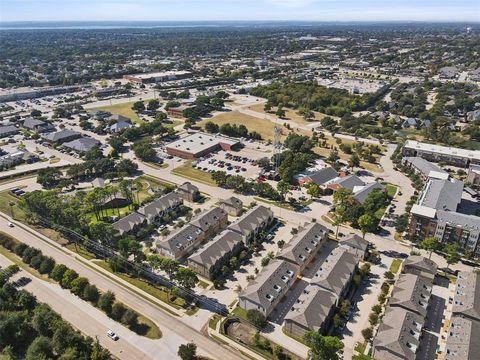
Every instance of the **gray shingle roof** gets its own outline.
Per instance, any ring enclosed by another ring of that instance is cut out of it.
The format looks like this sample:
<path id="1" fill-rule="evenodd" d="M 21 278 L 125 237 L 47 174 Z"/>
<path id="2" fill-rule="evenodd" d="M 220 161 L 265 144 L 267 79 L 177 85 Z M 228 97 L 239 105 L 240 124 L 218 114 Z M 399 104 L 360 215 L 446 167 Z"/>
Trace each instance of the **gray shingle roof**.
<path id="1" fill-rule="evenodd" d="M 453 316 L 450 321 L 450 325 L 447 337 L 445 355 L 444 359 L 447 360 L 477 360 L 480 353 L 480 322 L 457 316 Z"/>
<path id="2" fill-rule="evenodd" d="M 430 178 L 423 189 L 421 197 L 418 202 L 419 205 L 424 206 L 438 210 L 443 210 L 456 211 L 457 207 L 460 202 L 463 189 L 463 182 L 455 179 L 446 179 L 448 180 Z"/>
<path id="3" fill-rule="evenodd" d="M 120 234 L 131 231 L 134 227 L 139 225 L 143 223 L 145 221 L 145 217 L 143 215 L 136 213 L 138 212 L 134 212 L 117 221 L 112 225 L 114 229 L 118 230 Z"/>
<path id="4" fill-rule="evenodd" d="M 461 315 L 475 320 L 480 322 L 480 277 L 476 272 L 461 271 L 458 276 L 455 291 L 453 307 L 452 311 L 454 315 Z"/>
<path id="5" fill-rule="evenodd" d="M 10 133 L 15 133 L 19 131 L 14 125 L 8 125 L 4 126 L 0 126 L 0 136 L 3 136 Z"/>
<path id="6" fill-rule="evenodd" d="M 318 185 L 322 185 L 331 180 L 337 177 L 338 177 L 338 173 L 334 168 L 330 167 L 325 168 L 318 171 L 313 174 L 309 175 L 309 177 L 312 181 Z"/>
<path id="7" fill-rule="evenodd" d="M 192 194 L 199 191 L 198 187 L 197 187 L 189 182 L 185 182 L 185 183 L 181 185 L 178 189 L 180 191 L 184 191 Z"/>
<path id="8" fill-rule="evenodd" d="M 335 183 L 345 188 L 347 188 L 351 190 L 356 186 L 362 186 L 366 184 L 357 176 L 352 174 L 338 179 L 338 180 L 333 183 Z"/>
<path id="9" fill-rule="evenodd" d="M 337 247 L 329 254 L 322 264 L 320 268 L 311 280 L 311 284 L 319 286 L 329 291 L 338 296 L 340 296 L 342 291 L 348 284 L 348 282 L 359 261 L 355 256 L 342 247 Z"/>
<path id="10" fill-rule="evenodd" d="M 220 204 L 224 204 L 231 207 L 235 208 L 240 209 L 243 207 L 243 204 L 241 200 L 233 196 L 226 199 L 222 199 L 220 200 Z"/>
<path id="11" fill-rule="evenodd" d="M 442 173 L 446 173 L 444 170 L 435 164 L 431 162 L 420 157 L 407 157 L 403 160 L 410 164 L 414 167 L 425 176 L 428 176 L 431 171 L 439 172 Z"/>
<path id="12" fill-rule="evenodd" d="M 99 146 L 101 144 L 98 140 L 86 137 L 81 137 L 83 138 L 76 139 L 69 142 L 66 142 L 62 145 L 64 146 L 71 149 L 81 152 L 87 152 L 95 147 Z"/>
<path id="13" fill-rule="evenodd" d="M 358 235 L 356 234 L 350 234 L 350 235 L 341 240 L 340 240 L 339 244 L 342 246 L 345 246 L 360 250 L 360 251 L 365 252 L 367 251 L 369 242 Z"/>
<path id="14" fill-rule="evenodd" d="M 360 203 L 363 203 L 371 192 L 377 189 L 381 191 L 382 191 L 386 188 L 383 185 L 377 182 L 373 182 L 366 185 L 362 188 L 354 193 L 353 197 L 356 200 Z"/>
<path id="15" fill-rule="evenodd" d="M 176 232 L 170 235 L 165 239 L 157 242 L 157 246 L 162 247 L 169 250 L 173 253 L 177 253 L 182 250 L 186 248 L 193 243 L 203 234 L 202 230 L 195 226 L 190 224 L 189 223 Z"/>
<path id="16" fill-rule="evenodd" d="M 316 223 L 312 223 L 299 230 L 299 231 L 287 244 L 282 250 L 278 258 L 284 259 L 300 266 L 302 266 L 306 259 L 310 257 L 312 253 L 316 253 L 328 235 L 328 229 L 322 225 Z"/>
<path id="17" fill-rule="evenodd" d="M 30 129 L 34 129 L 37 126 L 43 126 L 47 125 L 47 123 L 41 120 L 30 117 L 28 118 L 26 118 L 23 123 L 23 127 Z"/>
<path id="18" fill-rule="evenodd" d="M 404 272 L 409 273 L 413 270 L 421 271 L 430 274 L 432 279 L 436 275 L 437 271 L 437 266 L 435 262 L 422 256 L 412 255 L 407 258 L 404 262 L 403 267 Z"/>
<path id="19" fill-rule="evenodd" d="M 310 285 L 306 287 L 285 317 L 285 320 L 294 322 L 305 328 L 316 331 L 319 330 L 329 314 L 332 308 L 336 303 L 337 297 L 330 292 L 315 286 Z"/>
<path id="20" fill-rule="evenodd" d="M 241 235 L 230 230 L 226 230 L 214 238 L 203 247 L 189 257 L 189 260 L 194 261 L 207 267 L 209 267 L 213 265 L 226 254 L 231 252 L 235 248 L 239 242 L 243 242 L 243 239 Z"/>
<path id="21" fill-rule="evenodd" d="M 139 208 L 138 211 L 141 214 L 145 216 L 149 219 L 153 219 L 164 211 L 181 203 L 182 200 L 179 194 L 174 192 L 171 192 Z"/>
<path id="22" fill-rule="evenodd" d="M 427 314 L 426 308 L 431 294 L 432 282 L 423 277 L 412 274 L 401 274 L 398 279 L 392 292 L 392 296 L 389 301 L 389 306 L 397 306 L 416 313 L 424 318 Z"/>
<path id="23" fill-rule="evenodd" d="M 245 236 L 249 234 L 252 231 L 256 229 L 267 219 L 273 216 L 273 212 L 269 209 L 261 205 L 258 205 L 243 215 L 234 223 L 229 226 L 229 229 L 233 230 Z"/>
<path id="24" fill-rule="evenodd" d="M 75 131 L 68 129 L 64 129 L 59 131 L 50 133 L 41 136 L 45 139 L 52 142 L 58 142 L 63 140 L 64 139 L 72 137 L 79 137 L 82 135 L 81 134 Z"/>
<path id="25" fill-rule="evenodd" d="M 418 348 L 419 344 L 419 339 L 410 332 L 413 332 L 419 336 L 424 322 L 422 317 L 418 315 L 399 307 L 388 307 L 383 318 L 374 341 L 375 353 L 375 358 L 380 359 L 415 359 L 416 355 L 414 349 Z"/>
<path id="26" fill-rule="evenodd" d="M 251 283 L 243 290 L 239 297 L 248 299 L 253 302 L 262 305 L 263 309 L 268 309 L 278 296 L 282 296 L 293 283 L 298 269 L 298 267 L 288 262 L 281 260 L 275 260 L 265 267 Z"/>
<path id="27" fill-rule="evenodd" d="M 206 232 L 210 229 L 218 224 L 220 220 L 227 217 L 227 213 L 222 209 L 218 207 L 214 207 L 214 208 L 206 210 L 196 216 L 190 223 Z"/>

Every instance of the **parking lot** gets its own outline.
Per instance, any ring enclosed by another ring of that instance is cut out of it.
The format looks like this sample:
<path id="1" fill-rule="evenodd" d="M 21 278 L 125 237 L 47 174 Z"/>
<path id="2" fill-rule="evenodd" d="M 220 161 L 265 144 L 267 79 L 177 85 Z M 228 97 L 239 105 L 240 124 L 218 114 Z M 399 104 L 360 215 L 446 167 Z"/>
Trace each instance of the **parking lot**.
<path id="1" fill-rule="evenodd" d="M 260 173 L 260 169 L 257 164 L 257 160 L 263 157 L 265 157 L 263 153 L 253 151 L 245 148 L 239 151 L 233 152 L 219 151 L 208 155 L 203 158 L 203 160 L 196 161 L 191 165 L 196 168 L 207 172 L 224 171 L 230 175 L 241 175 L 248 179 L 256 179 Z"/>

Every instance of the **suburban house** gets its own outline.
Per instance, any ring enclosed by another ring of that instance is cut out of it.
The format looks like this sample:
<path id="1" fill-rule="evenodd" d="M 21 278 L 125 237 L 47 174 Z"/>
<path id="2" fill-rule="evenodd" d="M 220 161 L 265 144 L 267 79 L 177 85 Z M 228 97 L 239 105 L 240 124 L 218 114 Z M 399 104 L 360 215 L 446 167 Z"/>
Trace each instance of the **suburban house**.
<path id="1" fill-rule="evenodd" d="M 274 217 L 273 212 L 269 209 L 261 205 L 258 205 L 253 208 L 245 213 L 227 228 L 231 230 L 236 232 L 240 234 L 245 237 L 245 242 L 251 241 L 260 231 L 264 229 L 273 221 Z"/>
<path id="2" fill-rule="evenodd" d="M 219 202 L 219 207 L 221 208 L 229 214 L 227 215 L 234 216 L 239 216 L 242 214 L 243 208 L 243 204 L 241 200 L 237 198 L 232 196 L 232 197 L 225 199 L 221 199 Z"/>
<path id="3" fill-rule="evenodd" d="M 274 260 L 261 271 L 257 276 L 239 295 L 239 306 L 246 310 L 259 310 L 264 316 L 268 317 L 275 307 L 287 292 L 291 288 L 295 281 L 299 268 L 295 265 L 283 260 Z"/>
<path id="4" fill-rule="evenodd" d="M 374 182 L 361 186 L 355 186 L 353 190 L 353 199 L 360 204 L 363 204 L 364 202 L 367 198 L 369 194 L 375 190 L 384 191 L 382 192 L 386 191 L 386 189 L 383 185 L 378 182 Z"/>
<path id="5" fill-rule="evenodd" d="M 201 229 L 204 233 L 206 237 L 210 237 L 226 227 L 228 223 L 228 214 L 222 209 L 218 207 L 216 207 L 203 211 L 190 221 L 190 224 L 195 226 Z"/>
<path id="6" fill-rule="evenodd" d="M 322 187 L 326 183 L 338 177 L 339 173 L 332 167 L 329 166 L 312 173 L 302 177 L 298 179 L 298 182 L 301 186 L 312 182 Z"/>
<path id="7" fill-rule="evenodd" d="M 39 133 L 43 132 L 48 131 L 54 128 L 50 123 L 37 119 L 30 117 L 24 120 L 22 125 L 25 129 Z"/>
<path id="8" fill-rule="evenodd" d="M 146 224 L 147 220 L 144 216 L 136 212 L 132 212 L 132 213 L 124 217 L 117 221 L 112 225 L 115 230 L 117 230 L 120 235 L 133 231 L 137 229 L 141 226 Z"/>
<path id="9" fill-rule="evenodd" d="M 193 202 L 197 200 L 200 196 L 199 188 L 189 182 L 186 182 L 180 186 L 176 190 L 185 201 Z"/>
<path id="10" fill-rule="evenodd" d="M 64 147 L 68 148 L 80 153 L 85 153 L 91 150 L 96 147 L 100 147 L 100 141 L 97 140 L 92 138 L 86 137 L 80 137 L 80 138 L 70 141 L 63 143 Z"/>
<path id="11" fill-rule="evenodd" d="M 171 192 L 139 208 L 137 211 L 139 213 L 146 217 L 147 221 L 149 224 L 158 222 L 164 215 L 176 208 L 183 203 L 181 196 L 175 192 Z"/>
<path id="12" fill-rule="evenodd" d="M 187 224 L 176 232 L 168 236 L 166 239 L 157 241 L 156 246 L 158 251 L 165 256 L 177 260 L 188 254 L 205 239 L 205 233 L 199 228 L 191 224 Z"/>
<path id="13" fill-rule="evenodd" d="M 81 137 L 81 133 L 72 130 L 66 129 L 62 130 L 45 134 L 41 135 L 42 139 L 50 143 L 56 144 L 60 144 L 74 140 L 80 137 Z"/>
<path id="14" fill-rule="evenodd" d="M 373 342 L 373 351 L 372 356 L 378 360 L 391 360 L 395 359 L 402 360 L 412 360 L 416 359 L 416 355 L 420 342 L 420 338 L 424 324 L 424 318 L 421 316 L 400 307 L 388 307 L 378 329 L 377 334 Z"/>
<path id="15" fill-rule="evenodd" d="M 348 175 L 344 177 L 338 177 L 326 183 L 326 187 L 331 190 L 336 191 L 342 188 L 353 190 L 355 187 L 364 186 L 365 184 L 358 176 L 351 174 L 353 175 Z"/>
<path id="16" fill-rule="evenodd" d="M 288 242 L 277 257 L 298 266 L 300 274 L 316 256 L 325 244 L 328 238 L 328 229 L 322 225 L 315 223 L 311 223 L 306 226 L 299 229 L 298 233 Z"/>
<path id="17" fill-rule="evenodd" d="M 0 126 L 0 138 L 7 137 L 13 135 L 14 135 L 19 132 L 19 129 L 13 125 L 6 125 L 4 126 Z"/>
<path id="18" fill-rule="evenodd" d="M 226 230 L 218 235 L 199 249 L 188 258 L 188 266 L 201 275 L 210 279 L 214 278 L 224 265 L 228 263 L 231 257 L 236 256 L 244 247 L 243 237 L 239 234 L 230 230 Z"/>
<path id="19" fill-rule="evenodd" d="M 109 127 L 109 132 L 112 133 L 117 133 L 125 129 L 131 128 L 133 127 L 132 123 L 128 120 L 129 121 L 123 121 L 123 120 L 114 124 Z"/>

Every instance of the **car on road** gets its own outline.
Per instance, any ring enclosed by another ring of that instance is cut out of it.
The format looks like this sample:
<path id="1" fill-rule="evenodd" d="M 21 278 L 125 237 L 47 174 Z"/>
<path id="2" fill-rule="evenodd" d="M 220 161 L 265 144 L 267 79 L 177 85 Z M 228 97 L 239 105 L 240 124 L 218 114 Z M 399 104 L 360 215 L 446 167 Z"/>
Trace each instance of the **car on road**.
<path id="1" fill-rule="evenodd" d="M 115 341 L 119 340 L 119 336 L 114 332 L 112 330 L 108 330 L 107 332 L 107 336 L 110 338 Z"/>
<path id="2" fill-rule="evenodd" d="M 8 222 L 8 226 L 11 228 L 15 227 L 14 226 L 14 224 L 10 222 Z"/>

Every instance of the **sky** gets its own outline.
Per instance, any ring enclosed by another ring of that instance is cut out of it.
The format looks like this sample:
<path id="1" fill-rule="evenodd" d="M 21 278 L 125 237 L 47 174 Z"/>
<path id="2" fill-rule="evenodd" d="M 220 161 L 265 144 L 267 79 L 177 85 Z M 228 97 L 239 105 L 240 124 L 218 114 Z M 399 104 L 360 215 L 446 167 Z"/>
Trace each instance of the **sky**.
<path id="1" fill-rule="evenodd" d="M 0 22 L 17 21 L 128 21 L 141 20 L 158 21 L 167 20 L 171 21 L 200 20 L 294 20 L 317 21 L 467 21 L 480 22 L 480 0 L 0 0 Z"/>

